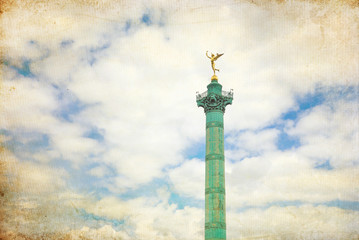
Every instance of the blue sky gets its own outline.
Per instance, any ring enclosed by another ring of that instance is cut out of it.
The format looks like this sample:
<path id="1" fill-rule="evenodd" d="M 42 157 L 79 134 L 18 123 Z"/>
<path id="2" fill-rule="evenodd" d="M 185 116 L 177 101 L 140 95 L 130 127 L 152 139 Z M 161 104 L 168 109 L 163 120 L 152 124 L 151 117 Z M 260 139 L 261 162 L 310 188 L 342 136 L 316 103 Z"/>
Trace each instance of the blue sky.
<path id="1" fill-rule="evenodd" d="M 229 239 L 271 238 L 354 239 L 359 235 L 358 165 L 359 161 L 359 115 L 358 54 L 359 38 L 357 30 L 358 7 L 335 1 L 329 4 L 298 1 L 279 3 L 274 2 L 236 1 L 171 3 L 163 1 L 125 2 L 107 1 L 100 4 L 61 3 L 61 9 L 54 0 L 40 6 L 32 3 L 37 12 L 28 11 L 26 1 L 3 14 L 5 31 L 1 96 L 2 108 L 0 123 L 3 169 L 2 178 L 6 200 L 3 209 L 9 218 L 3 224 L 7 232 L 36 236 L 48 232 L 77 238 L 81 235 L 93 239 L 203 239 L 204 227 L 205 113 L 196 106 L 195 93 L 205 91 L 211 76 L 210 63 L 205 55 L 205 51 L 225 53 L 216 63 L 219 80 L 225 90 L 234 89 L 234 103 L 226 108 L 225 127 L 227 233 Z M 14 223 L 20 221 L 22 228 L 14 228 Z"/>

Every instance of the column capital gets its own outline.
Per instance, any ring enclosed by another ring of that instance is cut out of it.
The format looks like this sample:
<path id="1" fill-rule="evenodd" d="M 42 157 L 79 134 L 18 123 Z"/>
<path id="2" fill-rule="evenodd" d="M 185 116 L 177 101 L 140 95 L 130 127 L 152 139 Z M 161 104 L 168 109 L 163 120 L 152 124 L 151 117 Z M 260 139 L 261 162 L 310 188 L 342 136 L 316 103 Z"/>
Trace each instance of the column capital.
<path id="1" fill-rule="evenodd" d="M 218 110 L 224 113 L 225 111 L 225 107 L 230 104 L 232 104 L 233 97 L 233 93 L 230 95 L 224 96 L 222 93 L 221 95 L 214 93 L 209 93 L 211 94 L 206 94 L 206 96 L 201 98 L 197 98 L 197 105 L 198 107 L 202 107 L 204 108 L 204 112 L 206 113 L 210 111 L 218 111 Z"/>

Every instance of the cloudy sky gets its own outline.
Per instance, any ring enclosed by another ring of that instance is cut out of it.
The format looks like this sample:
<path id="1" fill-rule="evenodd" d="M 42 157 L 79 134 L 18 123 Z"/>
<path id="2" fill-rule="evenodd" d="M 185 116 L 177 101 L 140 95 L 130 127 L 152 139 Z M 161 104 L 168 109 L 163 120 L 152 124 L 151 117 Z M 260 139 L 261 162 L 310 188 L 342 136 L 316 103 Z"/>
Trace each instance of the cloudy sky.
<path id="1" fill-rule="evenodd" d="M 56 0 L 18 1 L 2 2 L 0 125 L 1 179 L 0 238 L 11 239 L 16 236 L 81 239 L 134 239 L 183 240 L 204 239 L 205 114 L 196 106 L 195 93 L 206 91 L 212 72 L 206 51 L 225 54 L 216 62 L 219 80 L 225 90 L 234 89 L 234 103 L 225 109 L 225 136 L 227 211 L 227 239 L 358 239 L 359 232 L 359 7 L 356 1 L 259 1 L 255 0 L 187 1 L 119 1 L 109 0 L 87 1 Z"/>

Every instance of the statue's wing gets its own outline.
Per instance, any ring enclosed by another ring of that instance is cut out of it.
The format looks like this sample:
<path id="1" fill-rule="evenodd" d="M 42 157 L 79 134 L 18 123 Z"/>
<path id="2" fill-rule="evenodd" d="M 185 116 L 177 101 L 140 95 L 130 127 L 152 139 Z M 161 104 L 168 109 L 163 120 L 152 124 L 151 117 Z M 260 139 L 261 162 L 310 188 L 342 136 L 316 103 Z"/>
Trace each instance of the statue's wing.
<path id="1" fill-rule="evenodd" d="M 225 53 L 219 54 L 217 52 L 217 56 L 213 59 L 216 60 L 224 54 Z"/>

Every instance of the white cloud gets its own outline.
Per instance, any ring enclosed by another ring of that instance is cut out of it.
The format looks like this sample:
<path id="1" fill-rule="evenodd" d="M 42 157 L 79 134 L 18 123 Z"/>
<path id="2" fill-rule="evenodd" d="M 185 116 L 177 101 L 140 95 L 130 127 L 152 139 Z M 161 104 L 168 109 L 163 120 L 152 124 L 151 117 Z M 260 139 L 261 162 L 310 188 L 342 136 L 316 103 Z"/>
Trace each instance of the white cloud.
<path id="1" fill-rule="evenodd" d="M 2 161 L 2 172 L 3 176 L 2 183 L 14 189 L 12 191 L 21 193 L 30 194 L 36 194 L 53 193 L 60 189 L 65 188 L 66 184 L 66 178 L 68 178 L 68 174 L 64 169 L 58 168 L 54 168 L 47 165 L 30 162 L 21 162 L 8 150 L 4 148 L 0 148 L 0 152 Z"/>
<path id="2" fill-rule="evenodd" d="M 358 220 L 358 212 L 349 211 L 333 207 L 304 205 L 299 207 L 272 207 L 266 210 L 254 209 L 239 213 L 230 212 L 227 217 L 228 229 L 227 231 L 228 239 L 315 239 L 354 239 L 359 236 L 357 218 Z"/>
<path id="3" fill-rule="evenodd" d="M 169 170 L 168 174 L 171 181 L 173 185 L 174 191 L 183 196 L 187 196 L 194 197 L 198 199 L 204 199 L 204 194 L 205 172 L 205 163 L 197 159 L 193 159 L 186 161 L 180 166 L 173 169 Z"/>
<path id="4" fill-rule="evenodd" d="M 80 163 L 84 163 L 85 161 L 89 159 L 90 154 L 99 154 L 103 150 L 103 146 L 95 140 L 84 136 L 86 131 L 90 131 L 88 127 L 75 123 L 62 122 L 53 128 L 48 130 L 50 146 L 65 160 L 70 160 L 74 165 L 72 166 L 78 167 Z"/>
<path id="5" fill-rule="evenodd" d="M 72 218 L 73 226 L 78 226 L 76 216 L 73 209 L 65 206 L 64 202 L 71 200 L 68 198 L 64 198 L 64 192 L 68 191 L 68 186 L 66 182 L 69 176 L 65 170 L 60 168 L 54 168 L 47 165 L 30 162 L 19 161 L 11 152 L 4 148 L 0 148 L 1 167 L 0 172 L 0 186 L 2 194 L 2 203 L 0 211 L 3 217 L 2 222 L 2 227 L 3 231 L 16 234 L 33 235 L 45 234 L 62 231 L 68 227 L 68 219 Z"/>
<path id="6" fill-rule="evenodd" d="M 106 225 L 102 227 L 97 229 L 86 227 L 84 227 L 78 230 L 73 230 L 66 234 L 66 236 L 70 236 L 72 240 L 89 239 L 94 240 L 107 239 L 126 240 L 131 238 L 125 233 L 123 232 L 118 232 L 115 230 L 109 225 Z"/>
<path id="7" fill-rule="evenodd" d="M 0 125 L 4 128 L 10 130 L 24 129 L 25 128 L 33 130 L 40 130 L 44 128 L 48 129 L 49 126 L 58 123 L 57 119 L 53 117 L 50 113 L 56 109 L 57 104 L 53 89 L 46 84 L 42 84 L 25 77 L 19 77 L 15 75 L 14 71 L 4 66 L 4 74 L 5 78 L 1 83 L 0 105 L 2 112 L 0 119 Z"/>
<path id="8" fill-rule="evenodd" d="M 166 191 L 159 191 L 157 197 L 151 198 L 138 198 L 124 201 L 114 197 L 105 198 L 95 202 L 88 202 L 85 206 L 83 202 L 78 204 L 81 205 L 90 213 L 94 213 L 98 216 L 103 216 L 115 219 L 125 219 L 124 228 L 131 233 L 131 237 L 136 239 L 199 239 L 203 237 L 203 228 L 202 230 L 204 212 L 200 209 L 188 207 L 181 209 L 177 209 L 177 206 L 173 204 L 168 204 L 168 192 Z"/>
<path id="9" fill-rule="evenodd" d="M 243 161 L 232 164 L 227 164 L 227 201 L 228 199 L 227 207 L 231 208 L 235 208 L 247 206 L 258 206 L 267 204 L 273 202 L 288 201 L 319 202 L 324 202 L 336 200 L 351 201 L 357 201 L 358 192 L 355 186 L 358 184 L 356 177 L 358 173 L 358 168 L 354 168 L 338 170 L 313 169 L 312 161 L 293 152 L 278 152 L 258 157 L 244 159 Z"/>
<path id="10" fill-rule="evenodd" d="M 95 167 L 88 171 L 89 174 L 96 177 L 100 178 L 103 177 L 109 173 L 108 169 L 104 166 L 99 166 Z"/>
<path id="11" fill-rule="evenodd" d="M 324 104 L 307 111 L 294 126 L 288 128 L 288 133 L 292 135 L 300 138 L 302 145 L 296 152 L 309 158 L 315 163 L 319 165 L 328 160 L 333 168 L 345 168 L 355 166 L 358 164 L 359 158 L 359 144 L 358 140 L 359 130 L 358 108 L 357 102 L 350 102 L 338 101 L 332 106 Z"/>
<path id="12" fill-rule="evenodd" d="M 251 155 L 257 155 L 262 154 L 265 152 L 275 151 L 277 149 L 276 144 L 278 138 L 279 130 L 275 129 L 267 129 L 261 131 L 255 132 L 251 131 L 241 132 L 237 134 L 233 134 L 226 138 L 226 142 L 230 144 L 234 149 L 226 151 L 226 158 L 233 161 L 238 161 L 244 157 Z"/>

